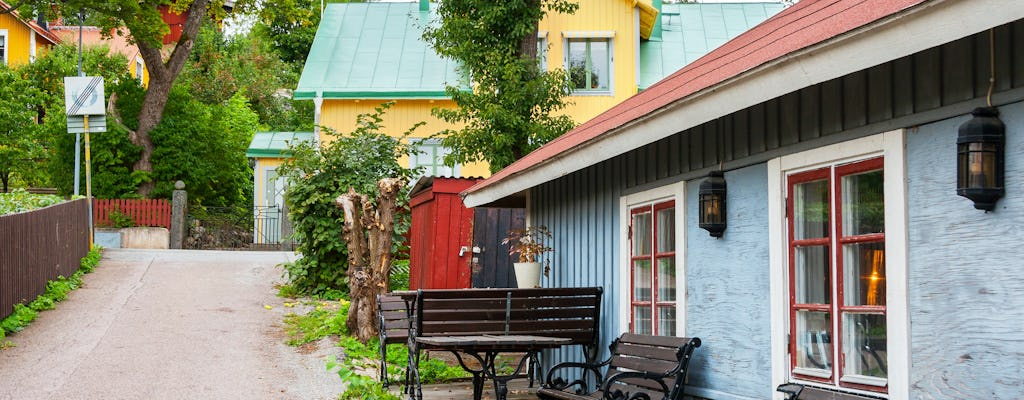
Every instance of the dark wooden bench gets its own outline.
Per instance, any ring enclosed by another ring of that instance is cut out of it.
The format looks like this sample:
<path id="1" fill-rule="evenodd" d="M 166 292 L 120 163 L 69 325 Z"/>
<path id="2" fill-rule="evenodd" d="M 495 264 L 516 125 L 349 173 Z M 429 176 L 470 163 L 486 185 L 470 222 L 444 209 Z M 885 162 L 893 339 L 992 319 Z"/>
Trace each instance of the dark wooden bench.
<path id="1" fill-rule="evenodd" d="M 683 399 L 688 363 L 694 350 L 702 344 L 699 338 L 670 337 L 630 334 L 624 334 L 610 344 L 611 355 L 608 360 L 598 364 L 569 362 L 556 365 L 549 371 L 543 387 L 536 394 L 542 399 L 583 400 L 587 399 L 642 400 L 660 399 L 675 400 Z M 597 390 L 591 392 L 587 383 L 589 377 L 598 383 Z M 573 372 L 580 373 L 570 381 L 559 375 Z M 601 370 L 606 367 L 606 372 L 602 375 Z"/>
<path id="2" fill-rule="evenodd" d="M 580 345 L 586 358 L 594 360 L 599 340 L 600 310 L 603 288 L 592 288 L 488 289 L 422 290 L 417 292 L 414 318 L 416 338 L 462 338 L 474 336 L 530 336 L 565 339 L 566 345 Z M 493 379 L 496 371 L 475 371 L 464 363 L 460 353 L 470 355 L 480 360 L 480 355 L 466 350 L 466 346 L 454 344 L 465 340 L 446 341 L 428 340 L 433 343 L 421 343 L 416 344 L 414 365 L 418 365 L 420 351 L 453 351 L 466 371 L 473 373 L 475 389 L 482 385 L 484 372 Z M 527 359 L 535 367 L 538 363 L 539 346 L 526 351 L 527 355 L 521 360 L 514 375 L 518 375 Z M 503 383 L 495 381 L 500 393 Z M 496 350 L 481 348 L 479 352 L 488 352 Z M 414 379 L 418 380 L 418 374 L 414 373 Z M 531 383 L 534 375 L 530 373 Z"/>
<path id="3" fill-rule="evenodd" d="M 402 297 L 390 294 L 384 294 L 377 297 L 379 322 L 380 366 L 380 380 L 386 389 L 389 385 L 387 373 L 387 344 L 408 344 L 410 323 L 406 302 Z M 407 368 L 405 379 L 405 383 L 408 388 L 409 372 Z"/>
<path id="4" fill-rule="evenodd" d="M 863 396 L 851 393 L 847 393 L 802 385 L 797 383 L 786 383 L 777 387 L 777 391 L 786 394 L 785 400 L 876 400 L 876 397 Z"/>

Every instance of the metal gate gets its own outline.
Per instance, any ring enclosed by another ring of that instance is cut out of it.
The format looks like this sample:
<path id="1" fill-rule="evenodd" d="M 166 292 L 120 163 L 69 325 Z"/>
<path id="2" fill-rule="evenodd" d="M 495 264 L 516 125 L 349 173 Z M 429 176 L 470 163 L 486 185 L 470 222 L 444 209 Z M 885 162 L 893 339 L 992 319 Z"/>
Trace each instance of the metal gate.
<path id="1" fill-rule="evenodd" d="M 256 245 L 266 245 L 279 244 L 281 240 L 281 228 L 280 223 L 282 214 L 279 206 L 254 206 L 254 222 L 253 243 Z"/>

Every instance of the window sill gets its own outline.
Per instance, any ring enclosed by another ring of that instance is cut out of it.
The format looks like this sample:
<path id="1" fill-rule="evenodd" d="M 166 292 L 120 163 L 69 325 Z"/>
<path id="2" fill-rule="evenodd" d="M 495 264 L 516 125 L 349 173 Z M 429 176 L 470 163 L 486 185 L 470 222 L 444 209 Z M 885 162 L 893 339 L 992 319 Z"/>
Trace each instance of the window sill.
<path id="1" fill-rule="evenodd" d="M 603 96 L 612 97 L 613 93 L 610 91 L 574 91 L 570 93 L 570 96 L 590 97 L 594 97 Z"/>

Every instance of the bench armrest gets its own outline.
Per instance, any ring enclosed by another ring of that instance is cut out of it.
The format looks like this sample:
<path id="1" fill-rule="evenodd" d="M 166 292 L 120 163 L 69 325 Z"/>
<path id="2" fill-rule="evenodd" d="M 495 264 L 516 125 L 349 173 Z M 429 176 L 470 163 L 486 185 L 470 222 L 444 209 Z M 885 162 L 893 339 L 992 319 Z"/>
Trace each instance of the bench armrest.
<path id="1" fill-rule="evenodd" d="M 608 364 L 610 360 L 597 364 L 574 362 L 566 362 L 555 365 L 548 372 L 543 387 L 562 391 L 573 386 L 578 386 L 575 391 L 579 394 L 590 392 L 586 382 L 587 372 L 592 372 L 598 385 L 602 385 L 602 379 L 601 368 Z M 556 371 L 575 368 L 583 371 L 581 378 L 568 382 L 564 378 L 555 376 Z"/>
<path id="2" fill-rule="evenodd" d="M 658 374 L 640 371 L 626 371 L 617 373 L 609 377 L 601 386 L 600 390 L 603 394 L 603 399 L 610 400 L 650 400 L 650 397 L 646 393 L 640 392 L 632 394 L 624 393 L 619 390 L 612 390 L 611 388 L 614 383 L 618 381 L 623 381 L 626 379 L 640 379 L 650 381 L 655 383 L 661 388 L 661 392 L 667 397 L 669 393 L 670 389 L 662 379 L 672 376 L 667 374 Z"/>

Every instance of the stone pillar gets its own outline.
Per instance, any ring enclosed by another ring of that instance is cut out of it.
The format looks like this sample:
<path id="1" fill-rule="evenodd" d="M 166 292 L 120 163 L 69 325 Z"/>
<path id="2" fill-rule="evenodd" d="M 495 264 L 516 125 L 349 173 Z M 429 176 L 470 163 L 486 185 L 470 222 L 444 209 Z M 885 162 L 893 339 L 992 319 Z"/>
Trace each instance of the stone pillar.
<path id="1" fill-rule="evenodd" d="M 172 213 L 169 246 L 172 249 L 181 249 L 184 242 L 185 234 L 187 229 L 186 225 L 187 203 L 187 193 L 185 190 L 185 184 L 180 180 L 175 183 L 175 189 L 172 195 Z"/>
<path id="2" fill-rule="evenodd" d="M 292 245 L 291 236 L 293 232 L 286 202 L 282 203 L 280 213 L 280 250 L 285 251 L 292 251 Z"/>

